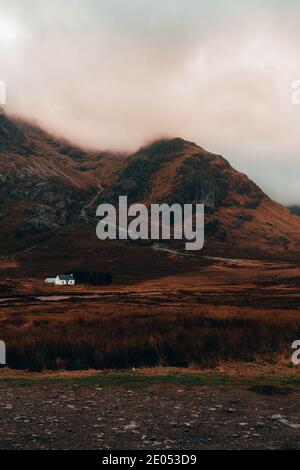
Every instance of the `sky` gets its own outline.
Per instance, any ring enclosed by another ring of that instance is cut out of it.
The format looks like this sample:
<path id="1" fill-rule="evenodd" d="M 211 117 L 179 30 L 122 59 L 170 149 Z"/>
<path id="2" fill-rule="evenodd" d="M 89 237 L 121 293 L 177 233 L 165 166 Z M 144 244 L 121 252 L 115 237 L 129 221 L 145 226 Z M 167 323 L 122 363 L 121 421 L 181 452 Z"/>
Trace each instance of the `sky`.
<path id="1" fill-rule="evenodd" d="M 22 0 L 0 0 L 0 79 L 7 84 L 7 111 L 32 120 L 51 131 L 87 148 L 133 151 L 157 138 L 180 137 L 193 141 L 210 151 L 225 156 L 236 169 L 245 173 L 273 198 L 285 204 L 300 203 L 300 105 L 291 104 L 292 83 L 300 78 L 300 2 L 295 0 L 282 1 L 278 0 L 184 0 Z"/>

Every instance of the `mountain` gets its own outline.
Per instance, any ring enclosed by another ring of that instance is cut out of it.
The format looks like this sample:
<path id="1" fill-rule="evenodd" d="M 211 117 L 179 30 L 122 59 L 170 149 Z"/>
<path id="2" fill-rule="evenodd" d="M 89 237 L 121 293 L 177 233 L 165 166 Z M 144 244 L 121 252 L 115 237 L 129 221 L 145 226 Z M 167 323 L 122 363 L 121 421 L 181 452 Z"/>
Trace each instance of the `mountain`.
<path id="1" fill-rule="evenodd" d="M 0 111 L 0 214 L 2 230 L 0 241 L 5 250 L 13 251 L 19 246 L 24 247 L 31 245 L 45 235 L 76 222 L 84 218 L 84 209 L 98 192 L 102 179 L 109 181 L 122 163 L 120 156 L 105 152 L 86 152 L 50 135 L 38 127 L 18 119 L 10 118 L 4 113 Z"/>
<path id="2" fill-rule="evenodd" d="M 167 140 L 161 140 L 141 149 L 127 159 L 127 164 L 114 182 L 101 195 L 101 200 L 116 203 L 118 195 L 127 195 L 131 202 L 142 202 L 146 204 L 166 202 L 170 204 L 176 202 L 183 203 L 204 203 L 206 208 L 206 250 L 219 252 L 232 256 L 243 253 L 252 256 L 296 253 L 300 253 L 300 220 L 290 213 L 288 209 L 273 201 L 253 182 L 245 175 L 237 171 L 221 156 L 208 152 L 194 143 L 178 138 Z"/>
<path id="3" fill-rule="evenodd" d="M 300 206 L 298 205 L 290 205 L 292 206 L 288 206 L 288 208 L 292 214 L 299 216 L 300 216 Z"/>
<path id="4" fill-rule="evenodd" d="M 102 202 L 116 203 L 120 195 L 128 195 L 129 202 L 158 203 L 204 203 L 206 207 L 206 239 L 204 253 L 234 257 L 238 256 L 300 258 L 300 219 L 291 213 L 288 209 L 273 201 L 253 182 L 245 175 L 237 171 L 221 156 L 208 152 L 194 143 L 178 138 L 160 140 L 142 148 L 132 155 L 123 155 L 106 152 L 91 152 L 72 146 L 69 142 L 52 136 L 35 125 L 9 116 L 0 112 L 0 214 L 2 230 L 0 236 L 0 255 L 27 253 L 26 262 L 43 255 L 48 250 L 50 258 L 66 257 L 66 242 L 79 259 L 85 253 L 101 252 L 103 262 L 108 244 L 97 239 L 95 233 L 96 222 L 95 213 L 97 205 Z M 132 248 L 120 242 L 113 242 L 121 258 L 128 261 L 128 255 Z M 79 242 L 77 233 L 85 239 Z M 110 248 L 110 257 L 116 249 Z M 139 256 L 134 247 L 134 257 Z M 147 248 L 139 250 L 145 254 Z M 91 262 L 96 257 L 91 254 Z M 70 263 L 73 255 L 69 254 Z"/>

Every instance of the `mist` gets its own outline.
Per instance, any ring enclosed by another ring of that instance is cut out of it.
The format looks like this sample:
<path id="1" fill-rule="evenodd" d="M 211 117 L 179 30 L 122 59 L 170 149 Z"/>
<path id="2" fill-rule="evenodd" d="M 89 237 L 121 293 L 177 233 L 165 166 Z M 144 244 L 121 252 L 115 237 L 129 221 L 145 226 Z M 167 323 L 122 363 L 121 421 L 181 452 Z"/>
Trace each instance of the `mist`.
<path id="1" fill-rule="evenodd" d="M 191 140 L 213 152 L 224 155 L 235 168 L 246 173 L 272 197 L 283 203 L 300 203 L 300 143 L 299 139 L 300 107 L 291 103 L 292 82 L 300 78 L 299 50 L 300 34 L 298 24 L 300 5 L 291 1 L 288 9 L 277 1 L 244 1 L 242 5 L 229 0 L 215 0 L 208 3 L 194 0 L 166 0 L 162 1 L 130 0 L 95 1 L 91 0 L 27 0 L 12 0 L 7 4 L 0 3 L 0 80 L 5 81 L 7 90 L 6 111 L 32 120 L 52 132 L 86 148 L 131 151 L 152 140 L 162 137 L 180 137 Z"/>

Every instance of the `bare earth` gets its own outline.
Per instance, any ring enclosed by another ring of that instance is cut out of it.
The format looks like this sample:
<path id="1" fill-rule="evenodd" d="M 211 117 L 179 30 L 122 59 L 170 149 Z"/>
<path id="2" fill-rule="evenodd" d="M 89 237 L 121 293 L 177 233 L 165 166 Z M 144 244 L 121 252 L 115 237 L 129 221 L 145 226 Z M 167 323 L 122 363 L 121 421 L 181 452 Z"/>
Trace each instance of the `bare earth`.
<path id="1" fill-rule="evenodd" d="M 11 381 L 0 381 L 0 449 L 199 449 L 300 449 L 299 433 L 300 425 L 299 389 L 282 388 L 251 390 L 247 387 L 214 385 L 189 385 L 177 383 L 127 384 L 117 385 L 85 383 L 80 384 L 70 383 L 23 384 Z"/>

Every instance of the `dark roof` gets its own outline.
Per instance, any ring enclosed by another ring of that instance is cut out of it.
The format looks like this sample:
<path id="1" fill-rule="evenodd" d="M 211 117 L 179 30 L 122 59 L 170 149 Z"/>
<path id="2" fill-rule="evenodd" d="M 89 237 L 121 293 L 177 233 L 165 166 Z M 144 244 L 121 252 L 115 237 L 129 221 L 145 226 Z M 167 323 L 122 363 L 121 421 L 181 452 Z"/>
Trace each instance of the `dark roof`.
<path id="1" fill-rule="evenodd" d="M 74 280 L 73 274 L 69 275 L 58 275 L 58 278 L 61 280 L 69 281 L 70 280 Z"/>

